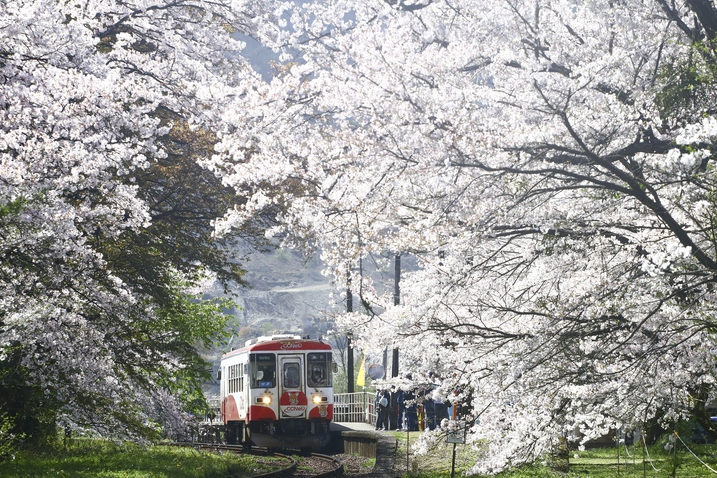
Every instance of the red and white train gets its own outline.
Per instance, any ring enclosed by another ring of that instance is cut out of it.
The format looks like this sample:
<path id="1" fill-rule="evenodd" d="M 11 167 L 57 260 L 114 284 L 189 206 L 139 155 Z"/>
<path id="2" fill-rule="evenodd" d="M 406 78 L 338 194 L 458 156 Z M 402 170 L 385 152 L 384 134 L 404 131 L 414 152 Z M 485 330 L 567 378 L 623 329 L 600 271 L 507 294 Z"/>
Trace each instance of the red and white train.
<path id="1" fill-rule="evenodd" d="M 333 397 L 332 374 L 335 370 L 330 345 L 321 341 L 305 339 L 294 335 L 275 335 L 248 340 L 243 348 L 229 352 L 222 357 L 220 380 L 221 411 L 225 427 L 226 441 L 231 444 L 253 445 L 271 448 L 286 448 L 319 450 L 328 443 L 330 436 L 330 423 L 333 417 Z"/>

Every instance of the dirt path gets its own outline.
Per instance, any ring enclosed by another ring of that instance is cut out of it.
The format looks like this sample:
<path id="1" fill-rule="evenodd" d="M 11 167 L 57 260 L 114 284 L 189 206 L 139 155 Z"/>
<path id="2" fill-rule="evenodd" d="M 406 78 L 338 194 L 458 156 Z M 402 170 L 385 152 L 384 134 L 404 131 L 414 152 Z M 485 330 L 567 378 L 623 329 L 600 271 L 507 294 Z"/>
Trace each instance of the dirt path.
<path id="1" fill-rule="evenodd" d="M 376 464 L 370 477 L 373 478 L 393 478 L 402 476 L 404 472 L 395 470 L 397 443 L 397 439 L 392 433 L 378 432 L 379 436 L 377 448 Z"/>

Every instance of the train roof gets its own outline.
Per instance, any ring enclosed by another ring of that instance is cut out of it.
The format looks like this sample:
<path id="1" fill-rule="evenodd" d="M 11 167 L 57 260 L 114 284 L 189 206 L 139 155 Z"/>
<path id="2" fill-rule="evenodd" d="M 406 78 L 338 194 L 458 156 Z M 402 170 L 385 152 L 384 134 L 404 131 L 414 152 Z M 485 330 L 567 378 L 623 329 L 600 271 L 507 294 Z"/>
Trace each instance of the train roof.
<path id="1" fill-rule="evenodd" d="M 241 348 L 231 351 L 223 355 L 222 359 L 235 355 L 247 352 L 262 351 L 281 351 L 304 350 L 325 350 L 330 351 L 331 347 L 328 343 L 318 340 L 304 339 L 297 335 L 280 334 L 282 335 L 263 336 L 246 341 L 245 346 Z"/>

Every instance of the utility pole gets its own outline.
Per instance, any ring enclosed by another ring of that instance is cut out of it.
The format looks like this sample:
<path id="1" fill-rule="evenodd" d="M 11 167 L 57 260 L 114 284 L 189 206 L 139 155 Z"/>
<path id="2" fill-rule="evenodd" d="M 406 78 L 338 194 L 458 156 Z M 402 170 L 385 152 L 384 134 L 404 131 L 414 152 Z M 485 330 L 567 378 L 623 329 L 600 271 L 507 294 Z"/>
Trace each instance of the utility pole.
<path id="1" fill-rule="evenodd" d="M 348 393 L 354 393 L 354 366 L 353 343 L 353 338 L 352 333 L 347 333 L 347 388 Z M 353 302 L 351 288 L 351 280 L 350 269 L 347 274 L 347 288 L 346 293 L 347 297 L 346 302 L 347 312 L 350 313 L 353 311 Z"/>
<path id="2" fill-rule="evenodd" d="M 394 305 L 400 305 L 400 274 L 401 268 L 400 253 L 395 254 L 395 273 L 394 296 Z M 397 377 L 399 374 L 399 349 L 394 347 L 393 351 L 392 364 L 392 377 Z"/>

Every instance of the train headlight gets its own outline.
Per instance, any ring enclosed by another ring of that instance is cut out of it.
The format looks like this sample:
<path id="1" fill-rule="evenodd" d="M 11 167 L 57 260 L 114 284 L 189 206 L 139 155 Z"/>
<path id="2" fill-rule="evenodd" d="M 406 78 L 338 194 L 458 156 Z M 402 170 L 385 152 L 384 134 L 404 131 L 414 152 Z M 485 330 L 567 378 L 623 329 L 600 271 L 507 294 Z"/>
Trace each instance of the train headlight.
<path id="1" fill-rule="evenodd" d="M 318 404 L 322 402 L 322 397 L 318 395 L 314 395 L 316 396 L 313 396 L 312 400 L 314 404 Z"/>
<path id="2" fill-rule="evenodd" d="M 264 396 L 262 399 L 262 403 L 266 405 L 272 404 L 271 403 L 271 397 L 269 396 Z"/>

